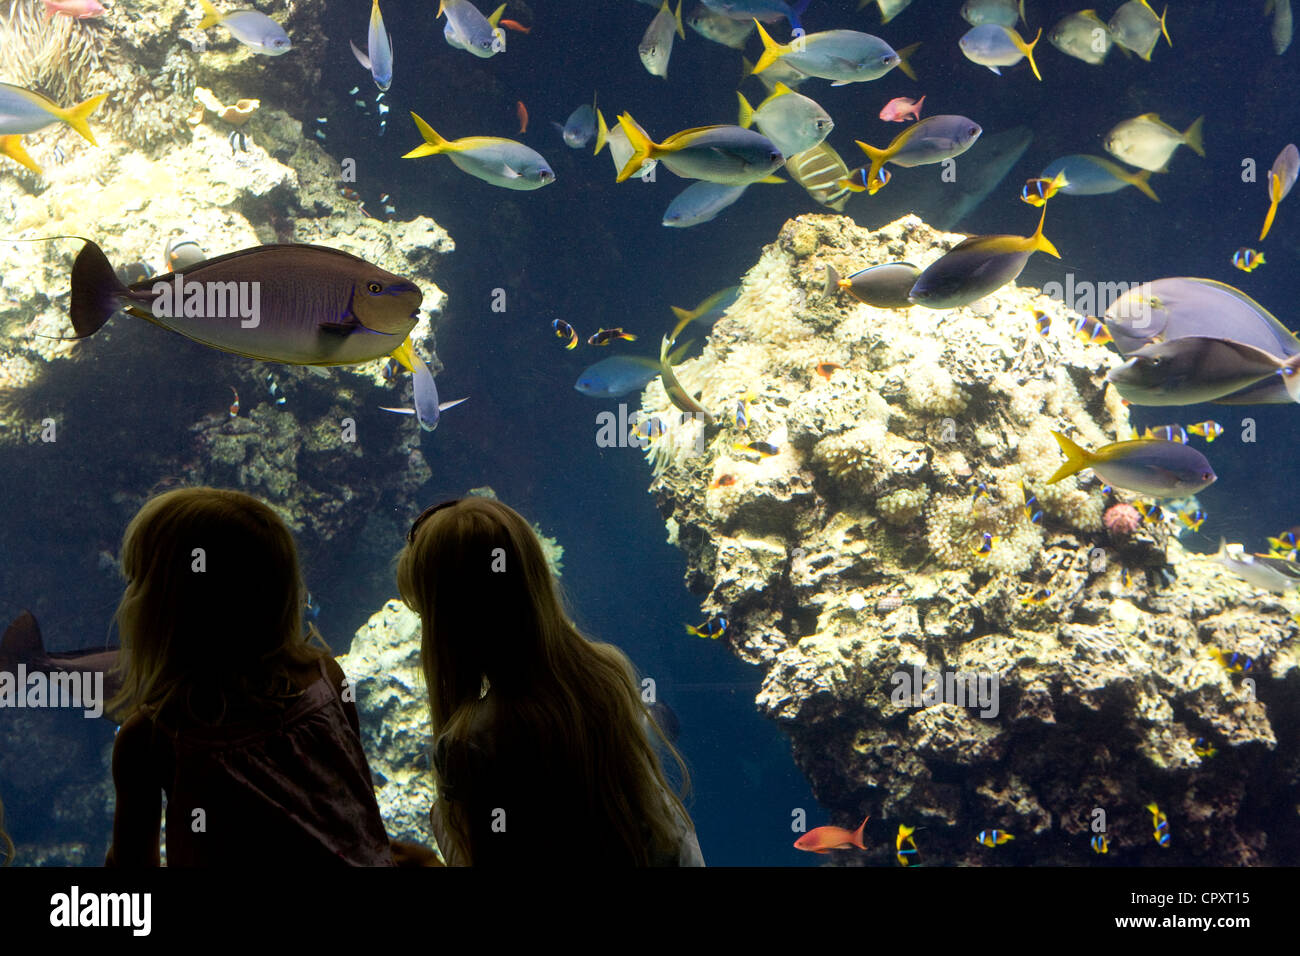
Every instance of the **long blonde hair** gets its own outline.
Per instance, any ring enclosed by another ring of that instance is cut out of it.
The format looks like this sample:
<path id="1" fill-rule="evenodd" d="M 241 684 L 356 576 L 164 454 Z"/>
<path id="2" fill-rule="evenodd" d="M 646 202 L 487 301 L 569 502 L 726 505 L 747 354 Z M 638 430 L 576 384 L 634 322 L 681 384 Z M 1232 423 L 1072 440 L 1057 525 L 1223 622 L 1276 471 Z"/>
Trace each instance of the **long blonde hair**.
<path id="1" fill-rule="evenodd" d="M 497 729 L 526 738 L 527 747 L 556 769 L 624 848 L 629 860 L 643 866 L 659 853 L 674 852 L 690 820 L 681 802 L 668 785 L 649 735 L 654 732 L 687 781 L 685 766 L 641 703 L 633 665 L 616 646 L 587 639 L 569 619 L 535 531 L 516 511 L 494 499 L 471 497 L 433 509 L 418 520 L 397 560 L 397 584 L 404 601 L 423 619 L 422 657 L 434 741 L 463 751 L 473 738 L 485 686 L 491 689 Z M 471 832 L 462 807 L 449 800 L 443 816 L 454 846 L 441 848 L 452 858 L 475 861 Z"/>
<path id="2" fill-rule="evenodd" d="M 168 491 L 147 501 L 128 525 L 121 548 L 121 566 L 127 585 L 115 614 L 121 641 L 122 690 L 108 704 L 113 712 L 128 714 L 141 706 L 162 712 L 179 692 L 202 689 L 243 698 L 277 698 L 291 695 L 288 673 L 292 665 L 315 660 L 323 654 L 304 641 L 302 617 L 304 594 L 294 540 L 284 522 L 267 505 L 242 492 L 204 487 Z"/>
<path id="3" fill-rule="evenodd" d="M 0 799 L 0 853 L 3 857 L 3 861 L 0 865 L 8 866 L 13 863 L 16 855 L 15 846 L 11 838 L 4 827 L 4 808 L 3 801 Z"/>

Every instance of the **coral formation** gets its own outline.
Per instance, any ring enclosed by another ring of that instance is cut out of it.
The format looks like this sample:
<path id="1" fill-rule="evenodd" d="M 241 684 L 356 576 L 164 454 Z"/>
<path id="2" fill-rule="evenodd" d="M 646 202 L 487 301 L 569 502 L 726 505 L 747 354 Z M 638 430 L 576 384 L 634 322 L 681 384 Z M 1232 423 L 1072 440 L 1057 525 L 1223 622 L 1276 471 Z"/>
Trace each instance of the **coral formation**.
<path id="1" fill-rule="evenodd" d="M 703 354 L 678 366 L 678 377 L 717 421 L 676 424 L 649 449 L 655 493 L 673 540 L 687 553 L 687 585 L 704 596 L 702 614 L 726 614 L 732 652 L 765 670 L 758 706 L 785 728 L 820 801 L 856 822 L 864 813 L 926 826 L 927 860 L 980 863 L 975 833 L 993 825 L 1014 833 L 1021 862 L 1086 862 L 1094 809 L 1105 810 L 1112 855 L 1233 864 L 1284 859 L 1262 837 L 1273 828 L 1244 808 L 1244 781 L 1258 782 L 1280 808 L 1297 802 L 1284 768 L 1300 756 L 1274 729 L 1295 712 L 1294 601 L 1256 592 L 1181 546 L 1164 528 L 1143 526 L 1118 543 L 1104 531 L 1103 514 L 1119 497 L 1085 475 L 1046 484 L 1061 462 L 1053 429 L 1092 448 L 1129 435 L 1127 411 L 1103 382 L 1116 353 L 1072 335 L 1073 314 L 1060 303 L 1014 283 L 962 309 L 881 311 L 822 288 L 825 263 L 843 275 L 879 261 L 906 260 L 924 267 L 957 241 L 910 216 L 870 234 L 840 216 L 801 216 L 789 222 L 744 278 L 739 299 L 717 323 Z M 955 674 L 985 680 L 994 692 L 991 707 L 933 697 L 934 686 Z M 1176 836 L 1171 848 L 1155 846 L 1145 805 L 1155 799 L 1167 811 Z M 643 391 L 641 415 L 679 421 L 659 381 Z M 1255 677 L 1232 674 L 1210 654 L 1212 648 L 1251 655 Z M 780 444 L 778 455 L 739 461 L 733 446 L 756 439 Z M 756 393 L 746 430 L 724 413 L 748 390 Z M 1192 752 L 1198 736 L 1219 747 L 1215 759 Z M 827 378 L 813 370 L 828 360 L 842 366 Z M 890 847 L 861 859 L 888 862 Z M 1039 334 L 1038 312 L 1051 321 L 1049 334 Z"/>

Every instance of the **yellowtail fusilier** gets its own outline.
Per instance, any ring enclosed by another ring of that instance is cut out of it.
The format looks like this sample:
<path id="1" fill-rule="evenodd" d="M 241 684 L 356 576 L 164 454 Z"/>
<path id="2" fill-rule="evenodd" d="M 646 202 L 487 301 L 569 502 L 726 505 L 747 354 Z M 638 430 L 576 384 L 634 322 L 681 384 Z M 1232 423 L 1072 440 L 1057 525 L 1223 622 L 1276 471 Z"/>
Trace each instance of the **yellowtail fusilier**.
<path id="1" fill-rule="evenodd" d="M 1198 118 L 1182 134 L 1162 121 L 1157 114 L 1149 113 L 1118 123 L 1105 137 L 1105 150 L 1128 164 L 1156 172 L 1165 172 L 1168 161 L 1178 146 L 1186 144 L 1201 157 L 1205 156 L 1203 141 L 1203 116 Z"/>
<path id="2" fill-rule="evenodd" d="M 711 10 L 701 2 L 688 16 L 686 22 L 693 30 L 710 41 L 739 50 L 743 49 L 754 28 L 753 19 L 746 18 L 742 20 L 735 19 Z"/>
<path id="3" fill-rule="evenodd" d="M 882 25 L 887 24 L 895 17 L 911 4 L 912 0 L 859 0 L 858 5 L 859 11 L 874 1 L 878 7 L 882 18 Z"/>
<path id="4" fill-rule="evenodd" d="M 1054 246 L 1043 234 L 1046 206 L 1044 206 L 1036 232 L 1027 237 L 1004 235 L 968 237 L 922 272 L 911 291 L 910 300 L 914 303 L 933 309 L 957 308 L 978 300 L 1017 278 L 1034 252 L 1041 251 L 1059 259 L 1060 255 Z"/>
<path id="5" fill-rule="evenodd" d="M 838 212 L 842 211 L 851 195 L 851 190 L 841 184 L 849 175 L 849 169 L 843 160 L 833 148 L 824 142 L 814 147 L 792 156 L 787 160 L 786 169 L 794 180 L 807 191 L 814 200 Z"/>
<path id="6" fill-rule="evenodd" d="M 208 0 L 200 0 L 204 15 L 197 28 L 203 31 L 215 25 L 221 25 L 237 40 L 255 53 L 274 56 L 283 54 L 291 48 L 290 39 L 282 26 L 268 16 L 254 9 L 244 8 L 222 13 Z"/>
<path id="7" fill-rule="evenodd" d="M 1063 173 L 1067 181 L 1058 191 L 1067 195 L 1097 195 L 1113 193 L 1130 186 L 1134 187 L 1156 202 L 1160 201 L 1149 183 L 1151 170 L 1143 170 L 1137 173 L 1130 172 L 1112 161 L 1096 156 L 1077 154 L 1059 158 L 1051 163 L 1039 174 L 1040 178 L 1050 180 Z"/>
<path id="8" fill-rule="evenodd" d="M 1300 353 L 1284 360 L 1256 347 L 1225 339 L 1197 336 L 1187 336 L 1168 341 L 1149 344 L 1132 353 L 1124 364 L 1111 370 L 1106 377 L 1125 400 L 1138 405 L 1183 405 L 1209 402 L 1241 390 L 1271 376 L 1279 376 L 1293 400 L 1300 400 Z"/>
<path id="9" fill-rule="evenodd" d="M 921 273 L 918 267 L 910 263 L 900 262 L 882 264 L 861 270 L 842 279 L 832 265 L 827 265 L 824 293 L 829 294 L 838 288 L 846 291 L 855 298 L 869 306 L 885 309 L 903 309 L 911 307 L 910 293 Z"/>
<path id="10" fill-rule="evenodd" d="M 9 83 L 0 83 L 0 151 L 39 175 L 41 169 L 29 156 L 22 144 L 21 136 L 38 131 L 56 122 L 66 123 L 93 145 L 97 144 L 87 120 L 106 99 L 108 94 L 100 94 L 71 107 L 61 107 L 39 93 Z"/>
<path id="11" fill-rule="evenodd" d="M 906 59 L 919 45 L 918 43 L 897 52 L 881 38 L 851 30 L 832 30 L 809 34 L 787 44 L 777 43 L 759 23 L 758 30 L 764 49 L 753 70 L 754 74 L 760 74 L 778 61 L 808 76 L 831 80 L 833 86 L 878 79 L 897 67 L 912 80 L 918 79 Z"/>
<path id="12" fill-rule="evenodd" d="M 555 175 L 543 157 L 526 145 L 507 139 L 495 137 L 466 137 L 452 141 L 445 140 L 417 115 L 410 113 L 425 142 L 402 157 L 411 158 L 444 154 L 462 171 L 497 186 L 517 190 L 531 190 L 540 188 L 554 181 Z"/>
<path id="13" fill-rule="evenodd" d="M 674 31 L 685 40 L 681 16 L 681 0 L 679 0 L 675 13 L 670 9 L 668 0 L 664 0 L 661 8 L 648 27 L 638 47 L 638 54 L 645 69 L 652 75 L 666 78 L 672 49 Z"/>
<path id="14" fill-rule="evenodd" d="M 1271 167 L 1268 179 L 1268 189 L 1270 204 L 1259 239 L 1263 241 L 1270 230 L 1280 203 L 1292 189 L 1300 172 L 1300 152 L 1294 144 L 1290 144 L 1282 150 Z"/>
<path id="15" fill-rule="evenodd" d="M 467 51 L 481 58 L 489 58 L 505 49 L 504 32 L 497 26 L 507 5 L 503 3 L 487 18 L 468 0 L 441 0 L 436 16 L 445 16 L 444 37 L 450 46 Z"/>
<path id="16" fill-rule="evenodd" d="M 910 167 L 938 163 L 960 155 L 970 148 L 982 133 L 981 127 L 967 117 L 955 115 L 938 115 L 925 118 L 900 133 L 882 150 L 860 141 L 856 143 L 871 160 L 867 176 L 867 189 L 872 195 L 884 185 L 879 172 L 886 162 L 903 167 Z"/>
<path id="17" fill-rule="evenodd" d="M 607 143 L 617 176 L 624 168 L 631 158 L 634 151 L 626 133 L 621 125 L 616 125 L 610 130 L 606 125 L 602 114 L 597 110 L 598 133 L 594 155 L 598 154 Z M 658 163 L 656 159 L 643 160 L 642 166 L 632 174 L 632 178 L 638 178 L 645 182 L 654 182 L 654 170 Z"/>
<path id="18" fill-rule="evenodd" d="M 756 132 L 736 126 L 718 125 L 690 129 L 674 134 L 661 143 L 654 142 L 629 114 L 625 113 L 618 119 L 633 149 L 632 155 L 618 175 L 617 181 L 622 182 L 635 174 L 647 159 L 657 159 L 678 176 L 731 185 L 746 185 L 766 178 L 784 163 L 784 157 L 770 140 Z"/>
<path id="19" fill-rule="evenodd" d="M 1213 483 L 1217 477 L 1206 457 L 1186 444 L 1158 439 L 1142 439 L 1112 443 L 1093 451 L 1085 450 L 1059 431 L 1052 431 L 1067 459 L 1046 483 L 1054 484 L 1088 467 L 1105 483 L 1114 487 L 1154 497 L 1181 497 L 1196 493 Z"/>
<path id="20" fill-rule="evenodd" d="M 1138 54 L 1142 59 L 1150 61 L 1152 53 L 1162 34 L 1172 48 L 1172 43 L 1167 30 L 1166 21 L 1167 7 L 1158 17 L 1146 0 L 1129 0 L 1116 11 L 1108 25 L 1116 43 Z"/>
<path id="21" fill-rule="evenodd" d="M 756 124 L 761 133 L 770 139 L 783 155 L 792 156 L 812 148 L 826 139 L 835 125 L 826 110 L 809 97 L 795 92 L 783 84 L 777 84 L 770 95 L 755 108 L 750 105 L 742 93 L 737 92 L 740 106 L 739 125 L 744 129 Z"/>
<path id="22" fill-rule="evenodd" d="M 964 55 L 973 62 L 986 67 L 996 74 L 1001 75 L 1001 67 L 1014 65 L 1027 57 L 1034 75 L 1041 81 L 1042 77 L 1033 58 L 1033 50 L 1042 35 L 1041 27 L 1034 40 L 1027 43 L 1013 29 L 993 23 L 973 27 L 958 42 Z"/>
<path id="23" fill-rule="evenodd" d="M 992 24 L 1013 28 L 1018 21 L 1025 22 L 1024 0 L 965 0 L 961 8 L 961 17 L 973 26 Z"/>
<path id="24" fill-rule="evenodd" d="M 1091 65 L 1101 65 L 1115 43 L 1109 27 L 1099 18 L 1094 10 L 1084 10 L 1066 16 L 1057 23 L 1048 34 L 1049 42 L 1062 52 Z"/>
<path id="25" fill-rule="evenodd" d="M 385 91 L 390 88 L 393 71 L 393 55 L 390 35 L 384 25 L 378 0 L 373 0 L 368 31 L 368 51 L 364 54 L 350 39 L 349 42 L 353 53 L 362 66 L 370 71 L 373 79 L 379 89 Z"/>

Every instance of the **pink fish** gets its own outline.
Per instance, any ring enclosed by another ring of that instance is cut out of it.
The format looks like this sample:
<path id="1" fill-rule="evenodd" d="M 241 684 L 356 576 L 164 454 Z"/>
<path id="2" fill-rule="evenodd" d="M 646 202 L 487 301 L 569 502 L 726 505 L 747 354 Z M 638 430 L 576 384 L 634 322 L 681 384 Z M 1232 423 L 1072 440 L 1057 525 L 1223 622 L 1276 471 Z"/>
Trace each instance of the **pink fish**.
<path id="1" fill-rule="evenodd" d="M 906 97 L 897 97 L 888 102 L 880 114 L 880 119 L 891 122 L 906 122 L 908 118 L 919 120 L 922 103 L 924 102 L 925 96 L 921 96 L 920 100 L 915 101 Z M 45 0 L 48 4 L 51 0 Z"/>
<path id="2" fill-rule="evenodd" d="M 74 18 L 91 18 L 100 16 L 107 11 L 97 0 L 43 0 L 45 7 L 45 19 L 51 19 L 56 12 Z"/>

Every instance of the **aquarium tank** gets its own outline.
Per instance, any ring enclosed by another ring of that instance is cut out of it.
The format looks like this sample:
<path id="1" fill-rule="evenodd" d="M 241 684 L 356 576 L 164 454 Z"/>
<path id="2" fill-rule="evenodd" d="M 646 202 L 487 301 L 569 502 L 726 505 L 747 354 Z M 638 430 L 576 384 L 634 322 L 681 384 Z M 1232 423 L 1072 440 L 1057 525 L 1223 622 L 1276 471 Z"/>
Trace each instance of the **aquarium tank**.
<path id="1" fill-rule="evenodd" d="M 102 866 L 113 834 L 115 716 L 95 702 L 93 677 L 116 673 L 123 530 L 151 496 L 196 485 L 242 490 L 268 504 L 292 531 L 303 567 L 304 615 L 354 684 L 363 745 L 388 835 L 433 849 L 429 718 L 418 617 L 398 596 L 393 562 L 416 515 L 446 498 L 497 497 L 533 524 L 576 627 L 623 650 L 635 666 L 646 714 L 683 757 L 691 782 L 684 800 L 708 866 L 1272 866 L 1300 864 L 1300 509 L 1291 499 L 1300 394 L 1300 210 L 1291 0 L 1114 0 L 1087 12 L 1073 0 L 476 0 L 0 0 L 0 476 L 0 802 L 0 856 L 15 866 Z"/>

